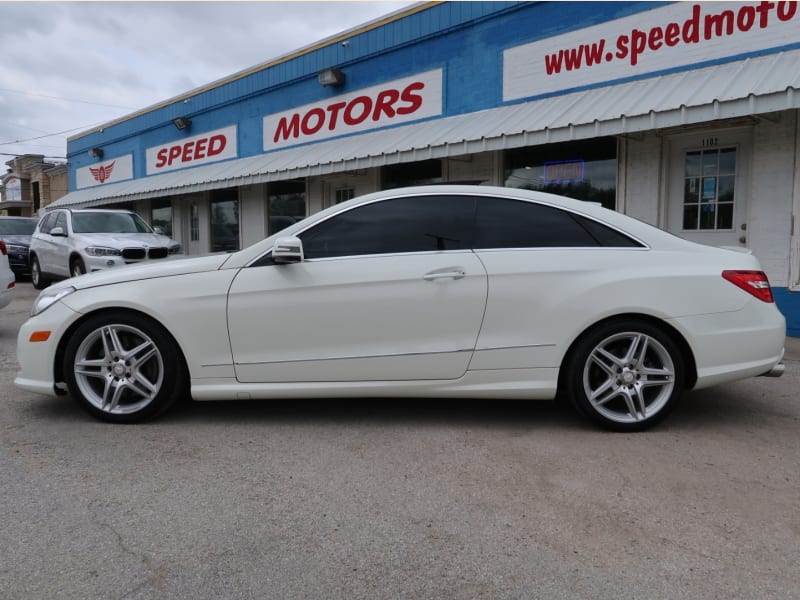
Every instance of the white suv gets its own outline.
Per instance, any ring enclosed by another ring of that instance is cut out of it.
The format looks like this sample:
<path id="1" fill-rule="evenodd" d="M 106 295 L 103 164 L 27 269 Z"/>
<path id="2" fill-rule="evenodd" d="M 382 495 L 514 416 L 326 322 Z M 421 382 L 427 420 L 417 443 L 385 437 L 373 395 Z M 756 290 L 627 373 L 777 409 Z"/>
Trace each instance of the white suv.
<path id="1" fill-rule="evenodd" d="M 53 279 L 61 279 L 152 259 L 161 259 L 181 252 L 180 244 L 169 237 L 155 233 L 137 214 L 125 210 L 57 209 L 48 212 L 41 218 L 32 236 L 30 248 L 31 276 L 35 289 L 42 289 Z"/>

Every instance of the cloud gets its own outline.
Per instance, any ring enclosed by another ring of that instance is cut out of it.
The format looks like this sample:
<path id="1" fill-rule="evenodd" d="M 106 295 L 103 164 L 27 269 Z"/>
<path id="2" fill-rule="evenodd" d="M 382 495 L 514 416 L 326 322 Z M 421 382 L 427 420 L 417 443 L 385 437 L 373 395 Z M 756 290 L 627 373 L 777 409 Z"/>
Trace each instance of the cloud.
<path id="1" fill-rule="evenodd" d="M 409 5 L 409 2 L 35 2 L 0 2 L 0 20 L 5 26 L 0 41 L 0 66 L 3 76 L 0 86 L 0 152 L 6 160 L 17 154 L 32 153 L 63 158 L 68 136 L 285 54 Z M 70 132 L 35 140 L 46 133 Z"/>

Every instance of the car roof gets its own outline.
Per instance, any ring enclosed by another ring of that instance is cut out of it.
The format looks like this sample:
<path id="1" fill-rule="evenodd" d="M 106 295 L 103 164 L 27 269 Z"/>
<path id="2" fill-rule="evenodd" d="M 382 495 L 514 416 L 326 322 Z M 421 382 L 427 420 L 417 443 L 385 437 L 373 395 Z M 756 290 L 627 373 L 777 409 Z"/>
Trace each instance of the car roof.
<path id="1" fill-rule="evenodd" d="M 492 197 L 533 202 L 561 208 L 589 218 L 610 226 L 650 247 L 659 247 L 663 249 L 685 249 L 689 246 L 697 245 L 637 219 L 594 203 L 543 192 L 515 188 L 478 185 L 460 185 L 440 184 L 432 185 L 403 187 L 369 193 L 335 205 L 316 213 L 289 227 L 263 240 L 230 255 L 223 268 L 234 268 L 244 266 L 267 251 L 278 237 L 294 235 L 336 214 L 365 204 L 398 197 L 455 195 Z"/>
<path id="2" fill-rule="evenodd" d="M 67 208 L 67 210 L 74 213 L 86 213 L 90 212 L 95 213 L 115 213 L 136 214 L 132 211 L 125 209 L 75 209 Z"/>

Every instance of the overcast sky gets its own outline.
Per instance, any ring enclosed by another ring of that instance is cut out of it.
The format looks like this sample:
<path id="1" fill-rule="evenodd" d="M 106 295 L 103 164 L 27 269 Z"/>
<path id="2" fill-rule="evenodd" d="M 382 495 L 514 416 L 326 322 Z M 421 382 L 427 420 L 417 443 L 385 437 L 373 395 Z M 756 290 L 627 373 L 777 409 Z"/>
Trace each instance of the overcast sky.
<path id="1" fill-rule="evenodd" d="M 66 156 L 66 140 L 69 136 L 282 55 L 407 6 L 413 2 L 7 2 L 0 0 L 0 160 L 4 163 L 19 154 L 42 154 L 57 160 Z"/>

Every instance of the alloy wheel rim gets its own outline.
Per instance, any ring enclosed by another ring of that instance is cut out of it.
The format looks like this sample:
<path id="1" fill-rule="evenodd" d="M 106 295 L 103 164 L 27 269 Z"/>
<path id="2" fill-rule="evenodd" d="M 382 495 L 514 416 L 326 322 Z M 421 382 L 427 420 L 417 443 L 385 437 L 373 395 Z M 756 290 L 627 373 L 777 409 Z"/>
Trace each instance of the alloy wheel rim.
<path id="1" fill-rule="evenodd" d="M 96 329 L 85 338 L 78 348 L 74 362 L 74 372 L 77 385 L 86 400 L 94 407 L 108 414 L 129 414 L 143 409 L 153 401 L 161 388 L 164 376 L 164 364 L 161 353 L 151 338 L 135 327 L 121 324 L 109 324 Z"/>
<path id="2" fill-rule="evenodd" d="M 675 365 L 668 351 L 657 339 L 639 332 L 624 332 L 608 337 L 595 346 L 586 361 L 583 372 L 584 391 L 593 409 L 602 416 L 616 423 L 638 423 L 655 416 L 667 405 L 675 386 Z"/>

